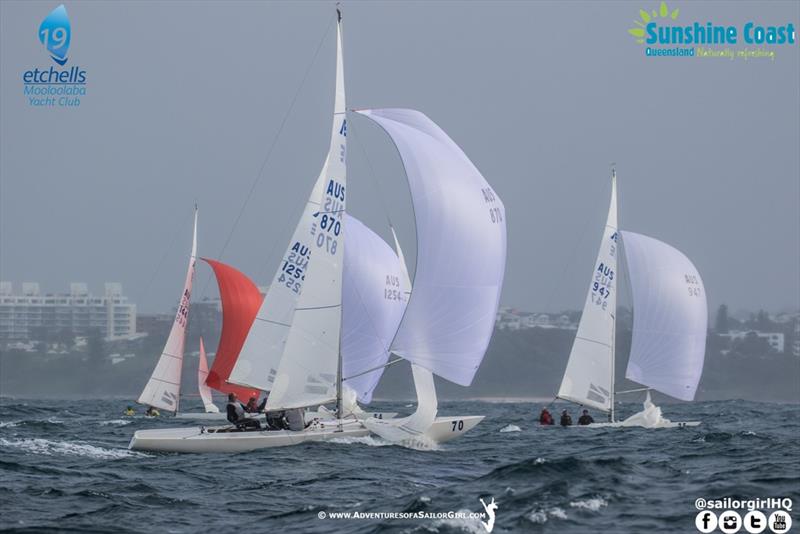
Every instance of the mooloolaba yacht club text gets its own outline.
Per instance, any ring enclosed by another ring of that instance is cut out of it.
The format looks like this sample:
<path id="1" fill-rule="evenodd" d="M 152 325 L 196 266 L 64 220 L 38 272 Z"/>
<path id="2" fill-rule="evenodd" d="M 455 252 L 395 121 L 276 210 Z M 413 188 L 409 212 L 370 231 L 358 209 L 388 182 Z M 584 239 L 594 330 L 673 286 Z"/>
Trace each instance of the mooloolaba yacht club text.
<path id="1" fill-rule="evenodd" d="M 76 65 L 68 69 L 60 70 L 53 67 L 46 69 L 35 68 L 24 72 L 22 76 L 23 84 L 23 92 L 30 106 L 41 107 L 78 107 L 81 103 L 81 97 L 86 96 L 86 71 Z"/>

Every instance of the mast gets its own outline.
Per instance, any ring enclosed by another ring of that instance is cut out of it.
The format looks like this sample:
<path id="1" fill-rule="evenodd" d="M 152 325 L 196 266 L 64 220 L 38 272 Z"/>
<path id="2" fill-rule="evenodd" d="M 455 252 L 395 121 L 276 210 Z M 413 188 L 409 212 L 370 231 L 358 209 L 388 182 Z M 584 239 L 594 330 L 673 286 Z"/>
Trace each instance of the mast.
<path id="1" fill-rule="evenodd" d="M 611 361 L 610 376 L 611 380 L 610 397 L 610 410 L 608 416 L 609 422 L 614 422 L 615 418 L 615 349 L 616 327 L 616 322 L 617 306 L 615 306 L 611 316 L 612 321 L 611 344 Z M 612 194 L 616 196 L 616 171 L 612 164 Z M 616 257 L 619 258 L 619 247 L 617 247 Z M 617 233 L 619 227 L 618 214 L 617 215 Z M 619 276 L 617 276 L 617 285 L 619 285 Z M 615 202 L 615 207 L 618 213 L 618 209 Z"/>
<path id="2" fill-rule="evenodd" d="M 342 342 L 342 320 L 339 323 L 339 345 L 337 366 L 336 389 L 336 412 L 339 423 L 338 430 L 342 431 L 342 426 L 341 422 L 343 414 L 342 397 L 343 371 Z M 343 79 L 340 78 L 340 68 L 342 61 L 341 27 L 342 15 L 339 2 L 337 4 L 336 10 L 337 14 L 337 98 L 338 96 L 339 83 L 343 83 Z M 339 111 L 337 108 L 335 112 Z"/>

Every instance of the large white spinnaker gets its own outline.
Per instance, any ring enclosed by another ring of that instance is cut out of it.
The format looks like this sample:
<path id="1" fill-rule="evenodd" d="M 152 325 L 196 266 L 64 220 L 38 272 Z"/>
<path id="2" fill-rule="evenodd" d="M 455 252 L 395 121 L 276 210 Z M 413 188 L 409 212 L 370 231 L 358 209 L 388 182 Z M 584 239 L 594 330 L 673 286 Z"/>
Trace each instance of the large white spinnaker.
<path id="1" fill-rule="evenodd" d="M 206 383 L 206 378 L 208 377 L 209 371 L 204 344 L 201 336 L 200 341 L 199 353 L 198 372 L 198 390 L 206 413 L 218 413 L 219 409 L 213 402 L 213 398 L 211 390 Z"/>
<path id="2" fill-rule="evenodd" d="M 346 219 L 347 235 L 347 246 L 345 250 L 343 297 L 342 351 L 344 386 L 353 390 L 359 402 L 370 403 L 373 391 L 382 375 L 384 367 L 389 358 L 389 348 L 402 318 L 406 303 L 409 287 L 404 279 L 407 275 L 399 257 L 386 242 L 360 221 L 348 215 Z"/>
<path id="3" fill-rule="evenodd" d="M 616 179 L 612 176 L 611 198 L 607 220 L 578 329 L 558 394 L 559 398 L 608 412 L 612 409 L 614 384 L 613 375 L 613 358 L 617 289 L 617 264 L 618 244 Z"/>
<path id="4" fill-rule="evenodd" d="M 703 369 L 705 354 L 708 312 L 705 290 L 699 272 L 684 254 L 667 244 L 645 235 L 624 231 L 621 235 L 628 267 L 634 310 L 634 316 L 631 351 L 626 373 L 626 378 L 682 400 L 693 400 Z"/>
<path id="5" fill-rule="evenodd" d="M 346 164 L 346 137 L 347 133 L 342 54 L 341 24 L 337 24 L 336 90 L 331 145 L 321 176 L 324 186 L 317 200 L 319 205 L 303 238 L 309 243 L 311 260 L 306 268 L 302 291 L 298 297 L 273 384 L 266 384 L 271 391 L 267 403 L 267 410 L 296 408 L 323 404 L 335 400 L 340 377 L 340 347 L 342 304 L 342 275 L 344 259 Z M 271 306 L 268 294 L 263 305 Z"/>
<path id="6" fill-rule="evenodd" d="M 340 29 L 337 36 L 336 94 L 331 141 L 328 155 L 287 248 L 241 350 L 238 358 L 229 378 L 229 382 L 266 391 L 272 390 L 279 363 L 284 351 L 297 304 L 304 285 L 312 249 L 317 250 L 316 242 L 323 235 L 319 231 L 320 219 L 318 215 L 327 209 L 320 200 L 332 198 L 326 191 L 332 178 L 340 183 L 343 196 L 346 142 L 345 98 L 342 66 L 341 33 Z"/>
<path id="7" fill-rule="evenodd" d="M 417 260 L 412 292 L 400 327 L 392 346 L 393 353 L 452 382 L 466 386 L 470 384 L 483 358 L 493 331 L 505 267 L 506 253 L 506 230 L 504 204 L 465 154 L 437 125 L 421 112 L 407 109 L 373 109 L 359 112 L 380 125 L 393 140 L 403 161 L 410 187 L 417 228 Z"/>
<path id="8" fill-rule="evenodd" d="M 138 399 L 138 403 L 174 412 L 178 412 L 183 357 L 191 294 L 196 262 L 197 244 L 197 208 L 195 208 L 192 247 L 184 287 L 173 324 L 165 346 L 154 370 L 144 389 Z"/>

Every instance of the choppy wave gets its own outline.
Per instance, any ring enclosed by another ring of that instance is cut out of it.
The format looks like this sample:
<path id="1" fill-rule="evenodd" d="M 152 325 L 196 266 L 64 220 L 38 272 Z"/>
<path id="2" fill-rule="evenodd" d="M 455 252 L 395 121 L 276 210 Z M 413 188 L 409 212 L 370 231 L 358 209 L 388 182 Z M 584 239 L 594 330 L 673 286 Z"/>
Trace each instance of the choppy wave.
<path id="1" fill-rule="evenodd" d="M 501 428 L 499 432 L 503 433 L 516 432 L 521 432 L 521 428 L 517 425 L 509 424 L 502 428 Z"/>
<path id="2" fill-rule="evenodd" d="M 53 441 L 41 438 L 10 439 L 0 438 L 0 447 L 19 449 L 27 453 L 50 456 L 57 455 L 65 455 L 84 456 L 94 458 L 105 459 L 141 458 L 149 455 L 124 449 L 111 449 L 95 446 L 87 443 L 77 442 Z"/>
<path id="3" fill-rule="evenodd" d="M 339 438 L 330 441 L 230 455 L 143 454 L 126 449 L 132 433 L 141 429 L 194 425 L 190 420 L 121 418 L 127 400 L 95 402 L 57 402 L 57 408 L 4 401 L 0 406 L 0 491 L 4 524 L 17 525 L 23 520 L 29 531 L 116 531 L 128 524 L 142 529 L 187 532 L 230 529 L 232 525 L 253 531 L 352 532 L 391 532 L 486 533 L 479 520 L 318 520 L 319 511 L 412 512 L 484 511 L 480 500 L 497 499 L 495 532 L 655 532 L 694 531 L 693 499 L 707 494 L 748 496 L 787 495 L 800 503 L 800 418 L 795 406 L 740 402 L 664 405 L 665 415 L 676 420 L 703 420 L 702 426 L 690 429 L 601 429 L 589 432 L 536 426 L 533 405 L 465 402 L 446 403 L 441 413 L 486 413 L 486 420 L 459 438 L 431 450 L 396 446 L 377 437 Z M 376 410 L 402 412 L 404 402 L 375 405 Z"/>

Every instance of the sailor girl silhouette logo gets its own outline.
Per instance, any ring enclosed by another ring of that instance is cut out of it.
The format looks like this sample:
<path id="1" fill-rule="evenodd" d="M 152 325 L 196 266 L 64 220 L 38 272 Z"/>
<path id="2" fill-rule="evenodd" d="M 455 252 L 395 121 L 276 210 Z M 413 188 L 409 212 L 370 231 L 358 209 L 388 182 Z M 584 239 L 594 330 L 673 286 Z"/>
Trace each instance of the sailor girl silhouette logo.
<path id="1" fill-rule="evenodd" d="M 488 505 L 482 498 L 479 499 L 483 506 L 488 517 L 488 521 L 481 521 L 481 523 L 485 529 L 487 533 L 491 533 L 493 530 L 495 522 L 495 512 L 498 507 L 493 497 Z"/>
<path id="2" fill-rule="evenodd" d="M 64 66 L 68 59 L 67 54 L 69 49 L 71 37 L 71 27 L 65 6 L 61 4 L 47 15 L 40 25 L 38 34 L 40 42 L 44 45 L 50 54 L 52 59 L 59 65 Z"/>

